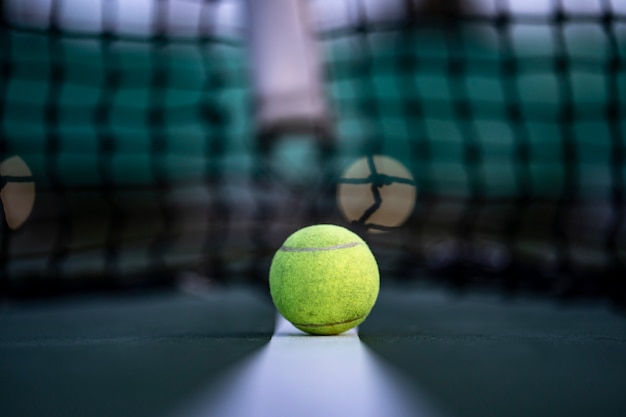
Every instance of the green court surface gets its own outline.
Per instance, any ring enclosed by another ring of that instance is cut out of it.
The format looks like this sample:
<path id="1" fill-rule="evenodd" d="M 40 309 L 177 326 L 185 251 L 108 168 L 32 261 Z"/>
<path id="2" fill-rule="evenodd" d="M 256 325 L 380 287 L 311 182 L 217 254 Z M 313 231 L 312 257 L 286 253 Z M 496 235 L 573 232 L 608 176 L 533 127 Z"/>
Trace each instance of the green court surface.
<path id="1" fill-rule="evenodd" d="M 172 293 L 50 301 L 4 306 L 0 312 L 0 408 L 3 416 L 157 416 L 176 407 L 235 363 L 264 345 L 272 334 L 275 316 L 272 306 L 246 291 L 231 290 L 199 297 Z"/>
<path id="2" fill-rule="evenodd" d="M 407 374 L 438 404 L 452 416 L 583 416 L 590 415 L 617 416 L 626 414 L 626 318 L 615 313 L 604 305 L 562 305 L 553 300 L 529 299 L 482 295 L 457 296 L 447 293 L 413 290 L 383 292 L 370 318 L 360 328 L 360 337 L 365 344 Z"/>
<path id="3" fill-rule="evenodd" d="M 4 416 L 168 416 L 203 390 L 218 383 L 226 371 L 240 364 L 267 345 L 274 330 L 275 311 L 266 294 L 244 288 L 225 288 L 201 294 L 182 292 L 162 292 L 146 294 L 93 296 L 86 298 L 4 303 L 0 312 L 0 402 Z M 626 319 L 602 304 L 559 304 L 553 300 L 508 298 L 480 295 L 457 296 L 445 291 L 391 286 L 384 288 L 370 317 L 359 329 L 360 340 L 387 366 L 406 378 L 448 416 L 623 416 L 626 412 Z M 321 338 L 332 350 L 334 337 Z"/>

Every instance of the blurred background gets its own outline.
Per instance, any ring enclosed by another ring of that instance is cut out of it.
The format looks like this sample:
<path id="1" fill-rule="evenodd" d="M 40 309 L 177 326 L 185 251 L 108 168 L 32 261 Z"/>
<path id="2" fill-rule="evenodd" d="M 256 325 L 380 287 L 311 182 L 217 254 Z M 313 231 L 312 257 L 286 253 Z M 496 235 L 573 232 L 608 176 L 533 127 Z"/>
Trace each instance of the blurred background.
<path id="1" fill-rule="evenodd" d="M 529 293 L 561 298 L 597 298 L 623 307 L 626 293 L 625 169 L 626 115 L 626 2 L 621 0 L 303 0 L 297 8 L 301 33 L 312 40 L 298 59 L 288 54 L 259 57 L 258 37 L 279 40 L 287 29 L 278 15 L 264 27 L 251 24 L 259 11 L 242 0 L 5 0 L 1 3 L 0 56 L 0 167 L 3 215 L 0 243 L 1 292 L 8 297 L 62 294 L 75 291 L 113 290 L 168 285 L 252 284 L 266 290 L 270 257 L 288 235 L 303 225 L 326 222 L 347 226 L 365 237 L 380 262 L 382 283 L 422 282 L 461 290 L 490 289 L 507 293 Z M 313 106 L 302 113 L 289 101 L 303 62 L 311 64 Z M 267 98 L 267 73 L 280 94 Z"/>

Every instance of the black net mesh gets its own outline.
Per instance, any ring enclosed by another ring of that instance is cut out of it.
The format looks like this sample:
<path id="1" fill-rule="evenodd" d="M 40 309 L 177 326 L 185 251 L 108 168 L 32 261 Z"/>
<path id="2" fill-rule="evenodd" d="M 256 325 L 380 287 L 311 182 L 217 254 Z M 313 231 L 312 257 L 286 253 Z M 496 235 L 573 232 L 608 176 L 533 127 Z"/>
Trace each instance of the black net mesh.
<path id="1" fill-rule="evenodd" d="M 603 2 L 594 13 L 570 12 L 556 0 L 547 14 L 513 14 L 505 10 L 506 2 L 495 2 L 499 9 L 488 15 L 469 12 L 460 17 L 447 12 L 425 15 L 411 7 L 400 8 L 379 20 L 369 15 L 365 2 L 351 4 L 352 25 L 324 30 L 321 36 L 327 59 L 329 93 L 338 116 L 338 129 L 345 156 L 384 154 L 395 158 L 411 170 L 417 189 L 417 203 L 410 219 L 396 233 L 372 239 L 401 248 L 385 261 L 408 279 L 437 272 L 438 278 L 460 285 L 493 283 L 505 289 L 530 288 L 565 294 L 623 294 L 624 238 L 624 104 L 626 89 L 624 67 L 626 48 L 625 16 L 616 13 L 609 2 Z M 372 176 L 361 181 L 372 184 L 374 203 L 364 217 L 354 216 L 355 223 L 363 223 L 380 205 L 377 192 L 394 181 L 371 170 Z"/>
<path id="2" fill-rule="evenodd" d="M 101 1 L 97 31 L 63 26 L 64 1 L 50 1 L 50 10 L 35 27 L 12 19 L 15 7 L 5 3 L 0 40 L 0 140 L 4 215 L 0 251 L 3 290 L 13 293 L 170 282 L 174 273 L 189 271 L 225 282 L 266 282 L 267 266 L 277 245 L 298 226 L 324 221 L 346 225 L 363 234 L 377 255 L 384 280 L 428 280 L 468 288 L 486 285 L 507 291 L 526 289 L 552 294 L 623 298 L 625 285 L 624 168 L 626 73 L 626 16 L 610 1 L 599 1 L 595 12 L 570 12 L 560 1 L 552 1 L 548 12 L 513 14 L 505 1 L 495 1 L 491 13 L 427 13 L 410 1 L 389 2 L 388 8 L 375 14 L 367 1 L 346 1 L 342 20 L 319 12 L 325 2 L 313 0 L 308 3 L 318 14 L 316 32 L 323 59 L 327 97 L 334 115 L 334 136 L 285 133 L 286 141 L 258 134 L 253 125 L 244 32 L 220 30 L 222 8 L 240 3 L 226 1 L 186 2 L 194 7 L 195 22 L 171 19 L 181 1 L 154 1 L 143 27 L 122 31 L 123 2 Z M 35 198 L 31 215 L 19 226 L 14 189 L 25 190 L 34 183 Z M 18 157 L 30 170 L 19 169 Z"/>
<path id="3" fill-rule="evenodd" d="M 225 211 L 220 184 L 226 174 L 236 185 L 252 163 L 243 148 L 250 135 L 246 100 L 248 90 L 241 36 L 219 37 L 215 30 L 212 3 L 199 4 L 199 24 L 195 34 L 179 36 L 168 31 L 166 2 L 155 2 L 152 15 L 146 20 L 149 26 L 118 30 L 119 6 L 115 1 L 102 2 L 102 32 L 70 30 L 59 23 L 63 2 L 52 2 L 48 23 L 42 28 L 4 22 L 1 35 L 0 59 L 3 75 L 0 85 L 2 161 L 18 156 L 29 167 L 36 187 L 34 208 L 27 222 L 14 230 L 5 225 L 2 236 L 3 286 L 28 291 L 35 288 L 46 290 L 151 283 L 169 279 L 171 270 L 203 264 L 221 240 Z M 8 189 L 3 201 L 7 216 L 12 197 Z M 15 180 L 3 173 L 4 183 Z"/>

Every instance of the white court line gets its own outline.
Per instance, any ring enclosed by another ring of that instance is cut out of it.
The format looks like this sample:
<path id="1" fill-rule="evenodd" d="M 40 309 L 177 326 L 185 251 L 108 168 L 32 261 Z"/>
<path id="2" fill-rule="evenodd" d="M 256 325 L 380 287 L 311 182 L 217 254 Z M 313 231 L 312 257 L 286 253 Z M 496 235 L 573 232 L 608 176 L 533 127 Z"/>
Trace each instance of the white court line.
<path id="1" fill-rule="evenodd" d="M 339 336 L 308 336 L 279 316 L 274 334 L 269 344 L 223 380 L 207 394 L 177 415 L 187 417 L 290 417 L 404 417 L 415 416 L 432 417 L 441 415 L 414 386 L 410 386 L 371 353 L 359 338 L 355 328 Z"/>

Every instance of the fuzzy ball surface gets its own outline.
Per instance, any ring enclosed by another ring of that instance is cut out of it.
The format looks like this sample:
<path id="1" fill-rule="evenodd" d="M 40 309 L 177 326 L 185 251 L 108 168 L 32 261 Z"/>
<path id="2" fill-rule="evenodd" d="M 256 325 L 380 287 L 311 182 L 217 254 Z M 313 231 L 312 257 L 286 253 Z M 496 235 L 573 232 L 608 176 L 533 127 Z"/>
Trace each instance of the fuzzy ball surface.
<path id="1" fill-rule="evenodd" d="M 358 235 L 347 229 L 336 225 L 315 225 L 300 229 L 287 238 L 272 260 L 269 282 L 272 299 L 279 312 L 298 329 L 314 335 L 332 335 L 344 332 L 363 322 L 375 304 L 379 290 L 379 272 L 376 260 L 366 243 Z"/>

